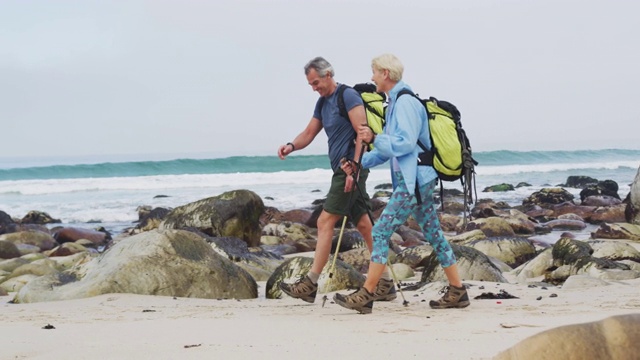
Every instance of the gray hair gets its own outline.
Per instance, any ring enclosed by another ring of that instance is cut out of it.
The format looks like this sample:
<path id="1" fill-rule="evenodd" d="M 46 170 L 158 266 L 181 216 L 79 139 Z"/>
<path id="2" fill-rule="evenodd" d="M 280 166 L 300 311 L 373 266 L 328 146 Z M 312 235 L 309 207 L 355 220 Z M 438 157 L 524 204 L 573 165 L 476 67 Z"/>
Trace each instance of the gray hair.
<path id="1" fill-rule="evenodd" d="M 310 61 L 304 66 L 305 75 L 308 75 L 312 68 L 317 72 L 320 77 L 324 78 L 328 73 L 332 78 L 335 74 L 332 66 L 327 60 L 322 57 L 316 57 Z"/>
<path id="2" fill-rule="evenodd" d="M 374 58 L 372 61 L 372 66 L 378 70 L 389 70 L 389 76 L 391 80 L 397 82 L 401 80 L 403 75 L 404 67 L 403 65 L 397 57 L 391 54 L 384 54 Z"/>

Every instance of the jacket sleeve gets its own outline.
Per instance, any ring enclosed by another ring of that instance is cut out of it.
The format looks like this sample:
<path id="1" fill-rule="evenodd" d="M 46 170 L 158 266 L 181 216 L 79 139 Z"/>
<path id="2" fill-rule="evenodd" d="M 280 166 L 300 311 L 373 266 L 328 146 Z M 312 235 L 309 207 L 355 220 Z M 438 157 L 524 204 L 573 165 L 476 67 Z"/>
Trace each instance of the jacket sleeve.
<path id="1" fill-rule="evenodd" d="M 420 111 L 422 106 L 419 102 L 410 96 L 403 96 L 397 99 L 393 111 L 392 120 L 387 123 L 393 127 L 388 133 L 377 135 L 374 142 L 374 148 L 373 152 L 377 151 L 379 153 L 377 156 L 388 160 L 392 157 L 401 157 L 415 151 L 419 134 L 422 127 Z"/>

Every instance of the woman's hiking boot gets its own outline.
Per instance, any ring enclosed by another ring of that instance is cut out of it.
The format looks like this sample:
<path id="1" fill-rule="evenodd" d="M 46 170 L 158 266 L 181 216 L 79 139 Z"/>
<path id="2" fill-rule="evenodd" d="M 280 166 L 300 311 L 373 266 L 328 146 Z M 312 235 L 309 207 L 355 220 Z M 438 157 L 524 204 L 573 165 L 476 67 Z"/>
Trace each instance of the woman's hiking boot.
<path id="1" fill-rule="evenodd" d="M 308 276 L 304 276 L 299 279 L 293 284 L 287 284 L 283 282 L 279 283 L 279 288 L 288 295 L 294 298 L 298 298 L 309 303 L 313 303 L 315 299 L 317 293 L 318 285 L 313 283 Z"/>
<path id="2" fill-rule="evenodd" d="M 470 305 L 468 294 L 464 285 L 460 288 L 456 287 L 452 285 L 449 285 L 440 290 L 438 294 L 444 294 L 441 299 L 435 300 L 431 300 L 429 303 L 430 307 L 434 309 L 459 308 L 464 308 Z"/>
<path id="3" fill-rule="evenodd" d="M 373 294 L 371 294 L 366 288 L 362 287 L 361 288 L 350 294 L 349 295 L 335 294 L 333 300 L 338 304 L 348 309 L 355 310 L 362 314 L 370 314 L 372 311 L 373 303 L 375 299 Z"/>
<path id="4" fill-rule="evenodd" d="M 391 301 L 396 299 L 397 295 L 396 288 L 395 288 L 393 280 L 389 280 L 381 278 L 378 283 L 374 292 L 374 301 Z"/>

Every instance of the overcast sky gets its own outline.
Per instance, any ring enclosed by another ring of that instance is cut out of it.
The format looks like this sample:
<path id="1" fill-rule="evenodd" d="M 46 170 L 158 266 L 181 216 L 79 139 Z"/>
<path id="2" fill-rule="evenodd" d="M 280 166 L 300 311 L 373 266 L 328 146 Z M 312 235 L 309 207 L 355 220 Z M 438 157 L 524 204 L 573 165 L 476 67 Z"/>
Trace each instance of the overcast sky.
<path id="1" fill-rule="evenodd" d="M 421 95 L 443 98 L 457 104 L 475 151 L 627 148 L 640 149 L 640 2 L 628 0 L 532 1 L 465 0 L 457 1 L 407 0 L 381 1 L 243 0 L 189 0 L 55 1 L 1 0 L 0 13 L 0 157 L 147 154 L 206 154 L 214 156 L 251 155 L 275 155 L 278 146 L 292 140 L 309 122 L 317 96 L 307 84 L 302 66 L 313 57 L 322 55 L 334 65 L 337 81 L 350 84 L 371 80 L 370 59 L 387 51 L 396 54 L 405 65 L 404 79 Z M 324 133 L 303 153 L 318 154 L 327 152 Z"/>

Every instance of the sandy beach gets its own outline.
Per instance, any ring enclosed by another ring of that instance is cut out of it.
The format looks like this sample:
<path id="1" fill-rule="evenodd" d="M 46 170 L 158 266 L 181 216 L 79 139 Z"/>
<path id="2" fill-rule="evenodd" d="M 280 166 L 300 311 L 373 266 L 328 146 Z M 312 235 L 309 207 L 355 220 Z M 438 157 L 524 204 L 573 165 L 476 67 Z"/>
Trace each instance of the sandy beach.
<path id="1" fill-rule="evenodd" d="M 277 300 L 265 299 L 263 293 L 254 300 L 216 300 L 121 294 L 108 294 L 84 299 L 26 304 L 10 304 L 11 294 L 0 298 L 2 318 L 0 325 L 2 359 L 250 359 L 318 359 L 337 358 L 362 359 L 411 358 L 488 359 L 532 335 L 557 326 L 601 320 L 609 316 L 640 312 L 639 279 L 611 282 L 607 285 L 564 288 L 540 284 L 534 287 L 527 284 L 468 282 L 471 297 L 490 292 L 496 294 L 503 290 L 519 299 L 477 299 L 466 309 L 431 310 L 427 301 L 436 297 L 442 283 L 432 283 L 417 291 L 404 291 L 409 306 L 403 306 L 401 295 L 393 302 L 375 304 L 373 314 L 360 315 L 327 301 L 323 308 L 320 294 L 313 305 L 289 297 Z M 265 282 L 260 282 L 260 289 L 264 292 Z M 44 329 L 50 324 L 54 329 Z"/>

